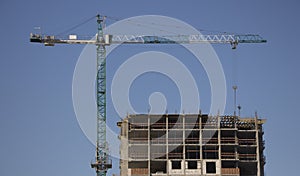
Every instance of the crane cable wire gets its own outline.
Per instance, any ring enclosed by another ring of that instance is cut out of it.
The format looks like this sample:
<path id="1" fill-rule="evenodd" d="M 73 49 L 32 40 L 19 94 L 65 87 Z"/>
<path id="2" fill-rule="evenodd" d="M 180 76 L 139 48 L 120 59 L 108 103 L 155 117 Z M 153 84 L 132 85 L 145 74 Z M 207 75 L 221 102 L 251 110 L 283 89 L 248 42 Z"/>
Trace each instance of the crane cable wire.
<path id="1" fill-rule="evenodd" d="M 172 31 L 164 30 L 152 27 L 154 26 L 169 27 L 173 27 L 177 29 L 181 29 L 185 31 L 186 32 L 185 30 L 189 29 L 190 31 L 190 28 L 185 27 L 176 25 L 172 25 L 162 24 L 152 22 L 147 24 L 145 21 L 139 22 L 133 21 L 129 19 L 126 20 L 126 21 L 138 26 L 145 27 L 150 27 L 154 29 L 158 29 L 158 30 L 167 32 L 179 35 L 181 34 L 177 33 L 176 33 Z M 237 35 L 239 34 L 233 32 L 229 32 L 213 30 L 203 29 L 194 27 L 195 29 L 203 32 L 212 33 L 228 34 L 232 34 Z M 121 21 L 122 19 L 115 17 L 107 16 L 108 19 L 115 21 Z"/>
<path id="2" fill-rule="evenodd" d="M 159 28 L 158 27 L 173 27 L 177 29 L 182 29 L 186 34 L 186 31 L 188 28 L 181 26 L 175 25 L 161 24 L 153 22 L 147 24 L 145 21 L 140 22 L 134 21 L 130 19 L 125 20 L 125 21 L 136 26 L 141 27 L 151 28 L 158 31 L 170 33 L 178 35 L 182 35 L 182 33 L 177 33 L 173 31 L 168 30 Z M 55 36 L 62 36 L 76 29 L 93 20 L 96 16 L 94 14 L 93 16 L 88 18 L 82 22 L 71 27 L 61 32 L 56 34 Z M 204 32 L 211 33 L 230 34 L 235 34 L 236 36 L 236 33 L 213 30 L 210 30 L 197 28 L 193 27 L 197 30 Z M 123 20 L 123 19 L 116 17 L 108 16 L 104 16 L 108 19 L 117 22 Z M 155 25 L 156 27 L 154 27 Z"/>
<path id="3" fill-rule="evenodd" d="M 91 17 L 78 24 L 71 27 L 55 35 L 56 36 L 61 36 L 67 33 L 72 31 L 81 26 L 82 26 L 87 23 L 94 19 L 96 16 L 95 15 Z"/>
<path id="4" fill-rule="evenodd" d="M 136 26 L 141 27 L 151 28 L 157 30 L 162 31 L 160 32 L 165 32 L 172 33 L 178 35 L 179 35 L 179 34 L 172 31 L 167 30 L 154 27 L 153 28 L 154 24 L 156 26 L 162 26 L 156 23 L 152 23 L 148 24 L 150 23 L 146 24 L 143 20 L 143 22 L 140 22 L 134 21 L 130 19 L 126 19 L 125 21 Z M 122 19 L 114 17 L 108 16 L 106 17 L 109 19 L 117 22 L 122 20 Z"/>

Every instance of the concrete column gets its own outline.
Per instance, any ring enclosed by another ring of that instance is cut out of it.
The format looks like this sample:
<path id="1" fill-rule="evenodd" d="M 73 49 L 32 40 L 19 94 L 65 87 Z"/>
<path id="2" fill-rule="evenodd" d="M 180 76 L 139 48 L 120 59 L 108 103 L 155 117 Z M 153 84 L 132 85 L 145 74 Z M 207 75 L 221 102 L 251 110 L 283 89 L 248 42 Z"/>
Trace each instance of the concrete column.
<path id="1" fill-rule="evenodd" d="M 151 149 L 150 144 L 151 146 L 150 135 L 150 115 L 148 112 L 148 126 L 147 124 L 148 128 L 147 126 L 148 132 L 148 174 L 149 176 L 151 171 L 150 170 L 151 155 L 150 151 Z"/>
<path id="2" fill-rule="evenodd" d="M 182 123 L 183 127 L 182 125 L 183 131 L 183 139 L 182 137 L 183 141 L 183 170 L 185 176 L 186 165 L 185 162 L 186 164 L 185 150 L 186 146 L 185 145 L 185 133 L 186 135 L 185 130 L 185 116 L 183 113 L 182 119 Z"/>
<path id="3" fill-rule="evenodd" d="M 202 139 L 202 115 L 200 110 L 199 115 L 199 122 L 200 134 L 199 139 L 200 137 L 200 144 L 199 142 L 200 146 L 200 157 L 201 171 L 201 175 L 203 175 L 203 161 L 202 146 L 203 146 Z"/>
<path id="4" fill-rule="evenodd" d="M 235 145 L 234 149 L 235 147 L 235 158 L 238 159 L 238 145 Z M 238 143 L 237 130 L 235 130 L 234 135 L 235 140 L 235 144 L 239 144 Z M 237 165 L 236 167 L 238 167 Z"/>
<path id="5" fill-rule="evenodd" d="M 165 133 L 166 137 L 166 152 L 167 166 L 166 165 L 167 171 L 167 175 L 169 175 L 170 171 L 170 164 L 168 155 L 169 151 L 169 147 L 168 138 L 169 134 L 168 129 L 169 131 L 168 124 L 168 114 L 166 114 L 166 135 Z"/>
<path id="6" fill-rule="evenodd" d="M 218 112 L 217 119 L 218 127 L 217 125 L 218 131 L 218 154 L 219 158 L 218 158 L 219 164 L 218 164 L 217 165 L 218 161 L 216 164 L 216 172 L 218 173 L 217 169 L 218 170 L 218 167 L 219 168 L 219 172 L 221 176 L 222 175 L 221 170 L 222 170 L 221 167 L 222 169 L 221 156 L 221 126 L 220 124 L 221 118 L 219 114 Z M 217 166 L 220 165 L 218 166 L 220 167 Z"/>
<path id="7" fill-rule="evenodd" d="M 255 122 L 256 138 L 256 153 L 257 169 L 257 176 L 261 176 L 260 163 L 260 154 L 259 145 L 260 147 L 259 143 L 259 139 L 258 124 L 258 117 L 256 112 L 255 114 Z"/>

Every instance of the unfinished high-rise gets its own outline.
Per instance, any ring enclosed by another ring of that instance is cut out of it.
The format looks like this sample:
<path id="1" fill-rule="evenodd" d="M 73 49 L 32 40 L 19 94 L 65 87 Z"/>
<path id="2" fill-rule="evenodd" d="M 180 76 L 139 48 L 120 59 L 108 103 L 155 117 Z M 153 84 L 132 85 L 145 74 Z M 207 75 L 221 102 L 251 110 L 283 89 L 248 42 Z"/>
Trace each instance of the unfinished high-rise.
<path id="1" fill-rule="evenodd" d="M 230 176 L 264 176 L 264 170 L 265 158 L 263 153 L 264 149 L 263 130 L 262 125 L 266 121 L 257 117 L 249 118 L 241 118 L 237 116 L 211 116 L 200 114 L 169 114 L 159 115 L 149 114 L 129 115 L 117 124 L 121 128 L 120 137 L 121 142 L 120 149 L 120 172 L 121 176 L 183 176 L 187 175 L 196 176 L 207 175 Z"/>

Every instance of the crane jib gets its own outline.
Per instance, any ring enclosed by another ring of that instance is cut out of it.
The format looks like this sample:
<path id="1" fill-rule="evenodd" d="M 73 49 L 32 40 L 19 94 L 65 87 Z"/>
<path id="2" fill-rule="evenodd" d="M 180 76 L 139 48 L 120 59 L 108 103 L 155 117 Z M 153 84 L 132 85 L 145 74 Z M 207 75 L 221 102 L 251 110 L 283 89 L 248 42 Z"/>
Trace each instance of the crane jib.
<path id="1" fill-rule="evenodd" d="M 258 35 L 254 35 L 250 34 L 246 35 L 223 35 L 225 34 L 219 35 L 185 35 L 153 36 L 131 35 L 104 35 L 104 39 L 100 43 L 96 41 L 93 37 L 88 37 L 82 38 L 75 35 L 70 35 L 68 39 L 68 37 L 51 36 L 38 34 L 30 34 L 30 42 L 43 43 L 47 46 L 54 46 L 54 44 L 93 44 L 97 45 L 99 44 L 103 45 L 118 44 L 174 44 L 186 44 L 209 43 L 220 43 L 218 44 L 226 43 L 231 44 L 236 43 L 263 43 L 268 42 Z"/>

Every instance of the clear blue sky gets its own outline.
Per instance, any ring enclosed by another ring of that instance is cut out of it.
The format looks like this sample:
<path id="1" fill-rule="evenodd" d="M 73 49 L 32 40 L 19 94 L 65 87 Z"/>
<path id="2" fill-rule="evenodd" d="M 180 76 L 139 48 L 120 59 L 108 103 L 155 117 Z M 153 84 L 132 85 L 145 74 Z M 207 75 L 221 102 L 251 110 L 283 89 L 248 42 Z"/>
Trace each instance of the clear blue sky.
<path id="1" fill-rule="evenodd" d="M 300 63 L 299 56 L 299 10 L 300 4 L 298 0 L 280 1 L 263 1 L 255 0 L 242 2 L 237 0 L 217 1 L 179 1 L 169 0 L 159 1 L 155 0 L 151 1 L 102 1 L 98 0 L 76 1 L 67 0 L 63 1 L 54 0 L 50 1 L 38 0 L 19 1 L 15 0 L 2 0 L 0 4 L 1 37 L 0 78 L 0 175 L 7 176 L 23 175 L 28 176 L 86 176 L 95 175 L 94 171 L 89 166 L 90 161 L 94 158 L 94 147 L 83 134 L 77 122 L 72 104 L 72 78 L 76 62 L 84 46 L 60 46 L 49 48 L 29 43 L 29 33 L 33 31 L 35 26 L 41 26 L 46 32 L 53 33 L 59 32 L 98 13 L 120 18 L 126 18 L 139 15 L 163 15 L 179 19 L 188 23 L 196 28 L 243 33 L 257 33 L 268 40 L 268 44 L 247 45 L 239 46 L 237 50 L 233 52 L 229 46 L 213 45 L 223 65 L 227 82 L 228 92 L 227 113 L 232 112 L 232 93 L 231 88 L 233 80 L 232 71 L 233 59 L 237 59 L 238 71 L 237 81 L 239 87 L 238 100 L 242 107 L 242 116 L 252 116 L 257 110 L 260 117 L 268 120 L 265 125 L 266 153 L 267 159 L 266 174 L 274 176 L 285 175 L 299 175 L 298 166 L 300 156 L 299 147 L 299 122 L 298 113 L 300 93 L 299 70 Z M 111 100 L 108 100 L 108 115 L 112 117 L 109 125 L 114 126 L 118 118 L 111 105 Z M 82 33 L 95 34 L 94 22 L 87 24 L 87 28 L 82 29 Z M 136 100 L 132 97 L 133 101 L 141 112 L 147 109 L 147 103 Z M 156 88 L 154 83 L 143 96 L 147 96 L 150 90 L 164 89 L 162 87 Z M 144 90 L 137 80 L 133 87 L 139 90 Z M 209 105 L 202 100 L 204 112 Z M 148 74 L 148 83 L 156 80 Z M 113 61 L 107 67 L 114 69 Z M 175 103 L 168 112 L 174 112 Z M 116 163 L 113 172 L 119 172 Z M 114 75 L 108 71 L 108 75 Z"/>

